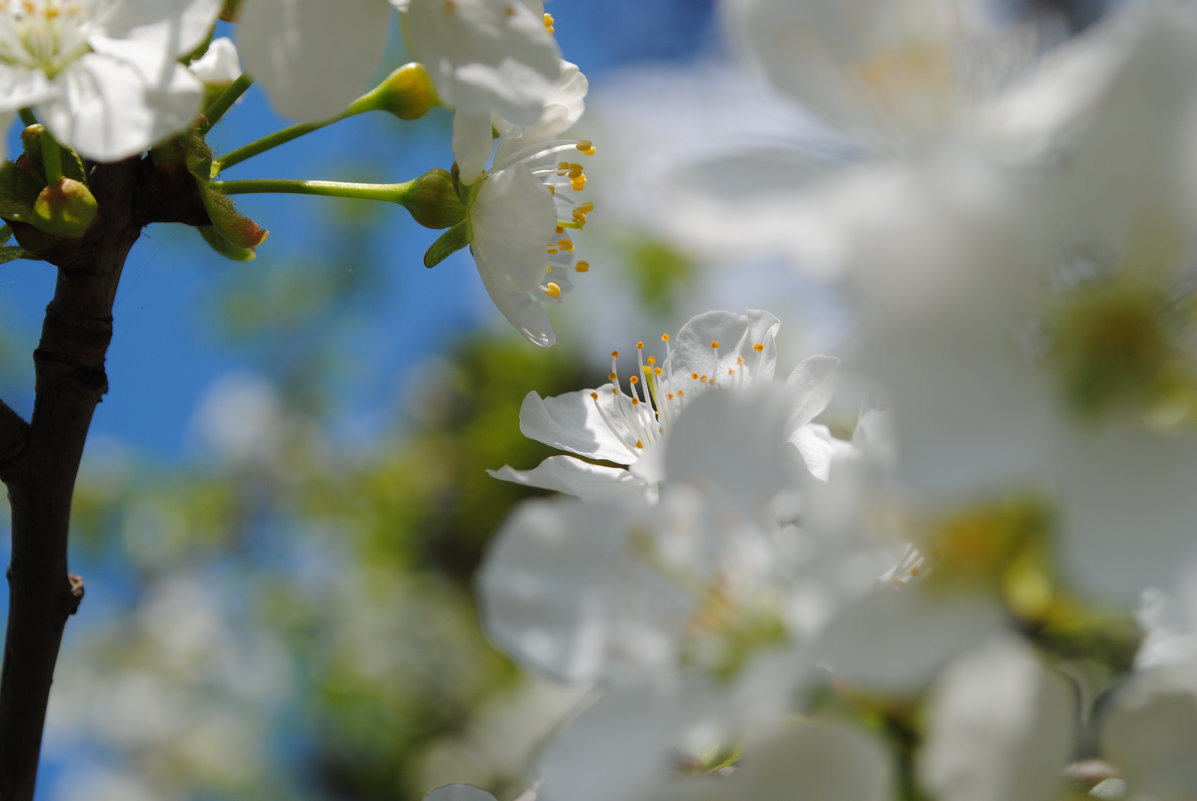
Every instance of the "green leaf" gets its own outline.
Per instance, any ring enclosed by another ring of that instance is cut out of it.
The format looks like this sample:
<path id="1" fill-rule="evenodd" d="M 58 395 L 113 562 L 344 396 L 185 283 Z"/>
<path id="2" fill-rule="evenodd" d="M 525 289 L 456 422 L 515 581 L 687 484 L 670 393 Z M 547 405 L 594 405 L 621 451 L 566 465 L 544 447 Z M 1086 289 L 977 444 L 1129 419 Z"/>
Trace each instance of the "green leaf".
<path id="1" fill-rule="evenodd" d="M 252 258 L 253 250 L 267 238 L 269 232 L 238 212 L 230 199 L 211 185 L 213 175 L 211 150 L 196 132 L 181 138 L 185 151 L 185 162 L 189 172 L 194 176 L 205 208 L 212 223 L 210 232 L 200 231 L 216 251 L 229 258 L 242 261 Z M 213 236 L 224 240 L 224 245 L 216 246 Z"/>
<path id="2" fill-rule="evenodd" d="M 433 243 L 426 252 L 424 259 L 425 266 L 429 268 L 434 267 L 453 253 L 469 246 L 469 230 L 468 221 L 463 221 L 450 228 Z"/>
<path id="3" fill-rule="evenodd" d="M 239 261 L 247 261 L 256 257 L 255 249 L 238 247 L 220 234 L 213 226 L 202 226 L 197 228 L 203 238 L 214 251 L 230 260 Z"/>
<path id="4" fill-rule="evenodd" d="M 0 217 L 12 220 L 32 223 L 35 219 L 33 207 L 45 183 L 15 163 L 7 162 L 0 166 Z"/>

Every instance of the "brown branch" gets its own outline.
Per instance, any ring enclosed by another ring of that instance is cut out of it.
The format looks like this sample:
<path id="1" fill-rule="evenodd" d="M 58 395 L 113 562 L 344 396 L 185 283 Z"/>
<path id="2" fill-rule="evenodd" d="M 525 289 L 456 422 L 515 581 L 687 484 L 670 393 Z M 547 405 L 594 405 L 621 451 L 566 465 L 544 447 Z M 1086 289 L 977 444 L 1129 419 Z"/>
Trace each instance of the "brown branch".
<path id="1" fill-rule="evenodd" d="M 0 475 L 3 474 L 4 465 L 16 459 L 24 449 L 28 439 L 29 425 L 14 411 L 2 401 L 0 401 Z"/>
<path id="2" fill-rule="evenodd" d="M 94 167 L 89 184 L 101 212 L 84 239 L 38 247 L 38 255 L 59 267 L 55 295 L 47 308 L 40 344 L 35 352 L 36 396 L 24 449 L 2 470 L 12 509 L 12 560 L 8 571 L 10 606 L 0 686 L 0 801 L 32 801 L 49 690 L 66 620 L 76 610 L 83 593 L 82 580 L 67 570 L 69 516 L 74 484 L 94 408 L 108 388 L 104 362 L 112 331 L 111 309 L 124 262 L 140 231 L 144 215 L 137 213 L 138 160 Z"/>

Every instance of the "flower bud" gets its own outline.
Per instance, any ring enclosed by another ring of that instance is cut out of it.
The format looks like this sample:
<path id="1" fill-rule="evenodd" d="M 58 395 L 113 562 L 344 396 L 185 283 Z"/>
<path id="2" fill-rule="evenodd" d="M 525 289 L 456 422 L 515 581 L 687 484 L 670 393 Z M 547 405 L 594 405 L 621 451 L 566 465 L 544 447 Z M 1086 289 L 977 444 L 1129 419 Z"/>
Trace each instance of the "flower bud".
<path id="1" fill-rule="evenodd" d="M 72 239 L 81 237 L 87 230 L 97 214 L 97 202 L 85 184 L 70 178 L 63 177 L 55 184 L 44 188 L 38 196 L 34 204 L 34 218 L 31 222 L 40 230 L 58 237 Z"/>
<path id="2" fill-rule="evenodd" d="M 450 228 L 465 219 L 466 208 L 458 196 L 452 174 L 436 167 L 415 179 L 406 190 L 399 201 L 419 224 L 434 229 Z"/>
<path id="3" fill-rule="evenodd" d="M 426 68 L 421 63 L 411 62 L 395 70 L 377 87 L 370 94 L 377 102 L 376 109 L 387 111 L 404 120 L 413 120 L 422 117 L 428 110 L 441 104 Z"/>

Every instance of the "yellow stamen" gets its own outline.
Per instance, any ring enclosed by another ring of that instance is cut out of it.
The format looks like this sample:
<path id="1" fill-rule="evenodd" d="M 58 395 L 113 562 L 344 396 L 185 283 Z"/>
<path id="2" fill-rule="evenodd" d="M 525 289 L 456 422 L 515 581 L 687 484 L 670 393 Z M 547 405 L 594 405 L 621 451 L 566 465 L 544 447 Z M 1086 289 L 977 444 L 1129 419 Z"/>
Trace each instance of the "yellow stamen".
<path id="1" fill-rule="evenodd" d="M 555 33 L 555 21 L 551 14 L 548 13 L 544 13 L 543 20 L 546 32 L 551 35 Z"/>
<path id="2" fill-rule="evenodd" d="M 582 273 L 587 272 L 590 268 L 589 262 L 582 260 L 584 261 L 578 261 L 575 266 L 575 271 Z"/>
<path id="3" fill-rule="evenodd" d="M 558 298 L 561 293 L 561 287 L 557 284 L 553 282 L 549 282 L 544 289 L 545 294 L 554 299 Z"/>

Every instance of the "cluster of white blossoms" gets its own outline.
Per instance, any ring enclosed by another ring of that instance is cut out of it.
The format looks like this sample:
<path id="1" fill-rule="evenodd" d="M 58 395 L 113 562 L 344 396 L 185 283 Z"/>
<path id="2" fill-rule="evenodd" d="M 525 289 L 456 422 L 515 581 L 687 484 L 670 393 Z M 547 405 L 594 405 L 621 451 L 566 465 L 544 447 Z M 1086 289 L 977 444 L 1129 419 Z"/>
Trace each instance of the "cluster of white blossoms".
<path id="1" fill-rule="evenodd" d="M 247 259 L 266 234 L 236 214 L 218 193 L 274 191 L 368 196 L 403 203 L 422 224 L 451 230 L 429 250 L 428 266 L 467 246 L 473 254 L 484 286 L 502 314 L 528 339 L 544 347 L 556 340 L 544 306 L 558 302 L 590 263 L 576 257 L 573 233 L 582 229 L 595 204 L 585 199 L 585 161 L 597 151 L 591 141 L 560 138 L 581 116 L 589 83 L 576 65 L 562 59 L 554 34 L 554 22 L 539 0 L 349 0 L 337 4 L 295 0 L 166 0 L 157 4 L 127 0 L 0 0 L 0 129 L 6 130 L 18 112 L 27 125 L 39 124 L 34 168 L 44 168 L 46 186 L 84 206 L 45 212 L 6 208 L 5 217 L 31 223 L 56 236 L 81 236 L 97 213 L 83 174 L 60 157 L 60 146 L 94 162 L 117 162 L 155 148 L 155 162 L 185 150 L 190 170 L 203 185 L 205 208 L 228 241 L 212 240 L 223 254 Z M 416 119 L 437 104 L 453 110 L 453 182 L 433 182 L 441 191 L 414 199 L 387 184 L 369 188 L 324 182 L 320 192 L 298 180 L 273 181 L 269 187 L 217 180 L 222 170 L 300 135 L 361 111 L 385 109 L 406 120 Z M 261 86 L 273 108 L 298 124 L 216 158 L 199 139 L 252 82 Z M 366 84 L 379 67 L 397 15 L 417 61 L 396 72 L 371 92 Z M 236 23 L 235 39 L 213 37 L 218 16 Z"/>
<path id="2" fill-rule="evenodd" d="M 489 637 L 530 672 L 595 688 L 593 699 L 546 742 L 527 778 L 542 801 L 768 798 L 1071 801 L 1083 798 L 1153 801 L 1197 799 L 1197 272 L 1197 8 L 1168 0 L 1121 3 L 1081 33 L 971 0 L 722 0 L 730 36 L 781 98 L 838 130 L 860 159 L 823 168 L 754 204 L 751 186 L 721 186 L 715 195 L 680 200 L 721 212 L 698 218 L 686 237 L 778 253 L 842 291 L 857 326 L 840 359 L 815 355 L 775 381 L 777 319 L 763 312 L 706 312 L 658 343 L 613 355 L 608 384 L 555 397 L 526 396 L 519 420 L 525 435 L 566 451 L 527 471 L 504 466 L 494 477 L 560 493 L 521 504 L 498 530 L 477 580 L 481 612 Z M 779 146 L 746 142 L 729 160 L 747 177 L 766 174 Z M 433 791 L 428 801 L 488 801 L 488 792 L 459 784 Z M 836 397 L 834 376 L 853 390 Z"/>

